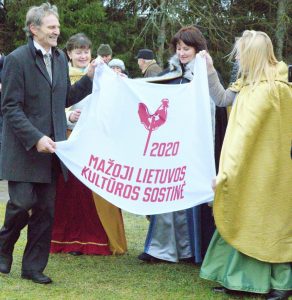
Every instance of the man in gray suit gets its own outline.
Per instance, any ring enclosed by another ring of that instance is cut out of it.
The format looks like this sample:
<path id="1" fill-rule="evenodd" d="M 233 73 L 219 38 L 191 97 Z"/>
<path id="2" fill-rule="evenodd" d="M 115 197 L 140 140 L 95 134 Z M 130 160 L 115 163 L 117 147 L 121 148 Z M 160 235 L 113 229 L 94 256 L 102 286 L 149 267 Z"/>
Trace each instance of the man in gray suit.
<path id="1" fill-rule="evenodd" d="M 56 148 L 56 141 L 66 140 L 66 130 L 65 107 L 78 102 L 91 92 L 95 63 L 90 65 L 87 75 L 83 76 L 76 84 L 71 86 L 68 73 L 68 64 L 65 54 L 56 47 L 60 29 L 57 7 L 44 2 L 44 4 L 30 8 L 26 16 L 26 25 L 25 30 L 28 36 L 28 44 L 18 48 L 7 56 L 4 63 L 2 89 L 3 135 L 0 163 L 0 174 L 1 178 L 8 180 L 8 190 L 10 199 L 7 204 L 4 224 L 0 231 L 0 273 L 10 273 L 14 246 L 19 237 L 21 230 L 28 224 L 27 244 L 24 251 L 21 277 L 41 284 L 52 283 L 51 279 L 43 273 L 48 261 L 52 226 L 54 213 L 55 187 L 58 174 L 62 172 L 66 178 L 66 169 L 60 162 L 54 153 Z"/>

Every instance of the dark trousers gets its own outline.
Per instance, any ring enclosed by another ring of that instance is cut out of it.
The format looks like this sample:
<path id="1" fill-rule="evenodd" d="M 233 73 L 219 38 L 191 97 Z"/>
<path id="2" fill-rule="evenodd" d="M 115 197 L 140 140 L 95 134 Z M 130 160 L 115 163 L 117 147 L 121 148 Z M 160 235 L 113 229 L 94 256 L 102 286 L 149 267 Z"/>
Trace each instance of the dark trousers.
<path id="1" fill-rule="evenodd" d="M 14 246 L 20 235 L 20 231 L 28 224 L 27 241 L 22 261 L 22 271 L 38 271 L 43 272 L 47 264 L 49 255 L 51 235 L 54 215 L 54 205 L 56 190 L 56 178 L 54 178 L 51 183 L 32 183 L 8 181 L 8 190 L 10 199 L 7 204 L 4 224 L 0 231 L 0 254 L 7 258 L 12 258 Z"/>

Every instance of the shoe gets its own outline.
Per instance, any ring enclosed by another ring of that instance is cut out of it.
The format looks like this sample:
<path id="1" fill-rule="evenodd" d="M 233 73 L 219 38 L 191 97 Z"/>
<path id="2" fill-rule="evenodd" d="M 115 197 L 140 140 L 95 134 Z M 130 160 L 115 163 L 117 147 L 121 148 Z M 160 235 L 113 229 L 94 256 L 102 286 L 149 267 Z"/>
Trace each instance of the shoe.
<path id="1" fill-rule="evenodd" d="M 227 294 L 231 292 L 232 291 L 224 287 L 220 286 L 221 287 L 213 287 L 212 290 L 213 292 L 218 293 L 222 293 Z"/>
<path id="2" fill-rule="evenodd" d="M 232 290 L 222 286 L 218 286 L 220 287 L 213 287 L 212 290 L 213 292 L 218 293 L 226 294 L 231 295 L 238 296 L 242 296 L 246 294 L 249 295 L 253 294 L 252 293 L 238 290 Z"/>
<path id="3" fill-rule="evenodd" d="M 269 300 L 287 300 L 292 294 L 292 290 L 272 290 L 271 292 L 266 295 L 266 299 Z"/>
<path id="4" fill-rule="evenodd" d="M 72 251 L 68 252 L 68 253 L 74 256 L 78 256 L 83 255 L 83 253 L 79 251 Z"/>
<path id="5" fill-rule="evenodd" d="M 10 273 L 12 262 L 12 256 L 6 255 L 8 256 L 1 254 L 0 257 L 0 272 L 4 274 L 6 274 Z"/>
<path id="6" fill-rule="evenodd" d="M 195 257 L 187 257 L 189 258 L 184 258 L 180 259 L 181 262 L 190 263 L 196 264 L 195 263 Z"/>
<path id="7" fill-rule="evenodd" d="M 24 279 L 31 280 L 36 283 L 43 284 L 48 284 L 52 283 L 52 282 L 51 278 L 50 278 L 42 273 L 43 272 L 37 271 L 33 271 L 27 272 L 23 271 L 21 275 L 22 278 Z"/>
<path id="8" fill-rule="evenodd" d="M 148 254 L 144 252 L 142 253 L 138 256 L 138 259 L 143 261 L 146 262 L 161 262 L 164 260 L 159 259 Z"/>

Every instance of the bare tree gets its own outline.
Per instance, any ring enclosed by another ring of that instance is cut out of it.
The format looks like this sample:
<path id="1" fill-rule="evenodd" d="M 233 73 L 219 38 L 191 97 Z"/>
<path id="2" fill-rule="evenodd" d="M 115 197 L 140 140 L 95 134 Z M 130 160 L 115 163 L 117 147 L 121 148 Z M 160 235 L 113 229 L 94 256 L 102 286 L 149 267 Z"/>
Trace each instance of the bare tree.
<path id="1" fill-rule="evenodd" d="M 277 15 L 277 23 L 275 35 L 276 43 L 276 54 L 278 59 L 281 60 L 283 59 L 283 50 L 285 37 L 287 30 L 287 23 L 289 22 L 289 18 L 287 14 L 288 4 L 288 0 L 278 0 Z"/>

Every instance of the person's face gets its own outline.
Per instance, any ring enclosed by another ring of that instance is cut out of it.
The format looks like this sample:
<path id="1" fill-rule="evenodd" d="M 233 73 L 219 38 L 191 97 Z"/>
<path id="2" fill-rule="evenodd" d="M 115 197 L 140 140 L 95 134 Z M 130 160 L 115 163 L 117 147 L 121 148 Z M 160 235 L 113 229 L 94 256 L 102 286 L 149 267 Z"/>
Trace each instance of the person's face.
<path id="1" fill-rule="evenodd" d="M 144 62 L 145 62 L 143 58 L 138 58 L 138 61 L 137 62 L 140 69 L 143 70 Z"/>
<path id="2" fill-rule="evenodd" d="M 114 66 L 110 68 L 114 69 L 112 70 L 115 71 L 117 73 L 122 73 L 122 69 L 120 67 Z"/>
<path id="3" fill-rule="evenodd" d="M 108 64 L 112 58 L 112 56 L 110 55 L 105 55 L 107 56 L 102 56 L 102 58 L 104 62 L 104 63 Z"/>
<path id="4" fill-rule="evenodd" d="M 86 68 L 90 62 L 91 60 L 91 50 L 88 48 L 76 48 L 69 52 L 68 51 L 68 56 L 69 56 L 73 67 L 80 68 Z"/>
<path id="5" fill-rule="evenodd" d="M 33 39 L 48 52 L 51 47 L 56 47 L 57 45 L 57 40 L 60 34 L 60 24 L 58 19 L 55 15 L 51 14 L 50 15 L 46 15 L 42 20 L 42 24 L 39 26 L 32 24 L 30 25 L 30 29 L 33 34 Z"/>
<path id="6" fill-rule="evenodd" d="M 180 40 L 177 45 L 176 48 L 176 53 L 179 59 L 182 64 L 186 64 L 193 60 L 196 54 L 195 48 L 191 46 L 186 45 L 183 41 Z"/>

